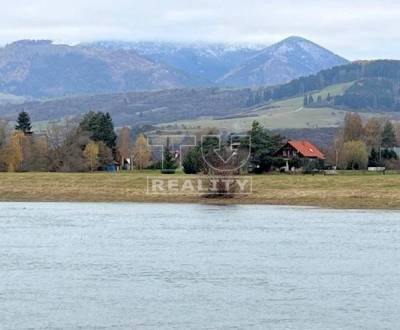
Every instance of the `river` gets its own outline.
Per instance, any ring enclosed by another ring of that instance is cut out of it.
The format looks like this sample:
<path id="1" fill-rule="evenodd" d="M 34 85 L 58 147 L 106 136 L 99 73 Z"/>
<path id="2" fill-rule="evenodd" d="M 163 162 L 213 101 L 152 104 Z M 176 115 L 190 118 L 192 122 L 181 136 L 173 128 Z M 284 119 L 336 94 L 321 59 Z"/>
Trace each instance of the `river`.
<path id="1" fill-rule="evenodd" d="M 400 211 L 357 211 L 265 206 L 219 206 L 178 204 L 4 203 L 0 204 L 0 329 L 254 329 L 398 329 L 400 322 Z"/>

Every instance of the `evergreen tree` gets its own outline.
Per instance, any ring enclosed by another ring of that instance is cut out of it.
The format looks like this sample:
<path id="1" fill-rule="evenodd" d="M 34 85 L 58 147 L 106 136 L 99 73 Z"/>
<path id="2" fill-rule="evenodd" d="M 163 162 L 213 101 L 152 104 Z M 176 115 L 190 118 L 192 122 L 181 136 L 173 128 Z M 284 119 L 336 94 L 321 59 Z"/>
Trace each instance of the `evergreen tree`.
<path id="1" fill-rule="evenodd" d="M 25 135 L 33 133 L 31 131 L 32 126 L 31 125 L 31 120 L 29 115 L 27 112 L 23 111 L 24 112 L 19 113 L 17 121 L 17 125 L 15 127 L 16 130 L 21 131 L 22 131 Z"/>
<path id="2" fill-rule="evenodd" d="M 199 173 L 202 169 L 203 167 L 203 163 L 202 154 L 199 146 L 197 146 L 188 151 L 182 163 L 183 168 L 185 173 L 188 174 L 195 174 Z"/>
<path id="3" fill-rule="evenodd" d="M 271 154 L 277 150 L 281 146 L 282 142 L 282 137 L 278 135 L 273 135 L 266 129 L 257 121 L 253 121 L 252 128 L 249 133 L 251 141 L 251 153 L 254 155 L 267 152 L 265 153 Z"/>
<path id="4" fill-rule="evenodd" d="M 163 159 L 163 170 L 175 170 L 177 167 L 176 161 L 171 151 L 169 139 L 167 139 L 167 144 L 164 148 Z"/>
<path id="5" fill-rule="evenodd" d="M 167 170 L 173 170 L 177 168 L 177 166 L 175 160 L 175 159 L 171 151 L 168 147 L 165 147 L 164 150 L 164 155 L 163 168 Z"/>
<path id="6" fill-rule="evenodd" d="M 317 102 L 319 104 L 323 103 L 322 102 L 322 98 L 321 95 L 318 95 Z"/>
<path id="7" fill-rule="evenodd" d="M 382 146 L 385 148 L 391 148 L 395 146 L 396 146 L 396 136 L 394 128 L 391 122 L 389 121 L 387 121 L 384 127 L 382 134 Z"/>
<path id="8" fill-rule="evenodd" d="M 309 95 L 308 104 L 313 104 L 314 103 L 314 99 L 312 95 L 312 94 Z"/>
<path id="9" fill-rule="evenodd" d="M 303 106 L 306 107 L 308 104 L 308 96 L 306 95 L 305 94 L 303 102 Z"/>
<path id="10" fill-rule="evenodd" d="M 282 144 L 282 137 L 279 135 L 271 135 L 269 131 L 264 128 L 258 121 L 254 121 L 252 125 L 252 129 L 249 133 L 251 140 L 251 160 L 252 164 L 262 172 L 268 170 L 271 166 L 271 158 L 273 154 Z"/>
<path id="11" fill-rule="evenodd" d="M 382 165 L 380 158 L 381 158 L 379 152 L 376 151 L 375 148 L 372 148 L 371 152 L 369 157 L 368 166 L 375 167 L 383 166 Z"/>
<path id="12" fill-rule="evenodd" d="M 201 141 L 200 146 L 200 150 L 201 152 L 204 156 L 213 154 L 215 149 L 217 149 L 218 148 L 220 143 L 219 139 L 215 136 L 205 136 Z M 213 134 L 216 132 L 209 132 Z"/>
<path id="13" fill-rule="evenodd" d="M 109 113 L 105 113 L 99 112 L 96 113 L 91 111 L 85 115 L 80 123 L 80 128 L 86 132 L 90 133 L 90 138 L 94 141 L 98 142 L 102 142 L 108 147 L 113 150 L 115 149 L 116 145 L 116 139 L 117 137 L 114 128 L 113 122 L 111 117 Z"/>
<path id="14" fill-rule="evenodd" d="M 384 149 L 386 150 L 381 151 L 381 158 L 387 160 L 397 160 L 398 158 L 398 157 L 395 151 L 388 149 Z"/>

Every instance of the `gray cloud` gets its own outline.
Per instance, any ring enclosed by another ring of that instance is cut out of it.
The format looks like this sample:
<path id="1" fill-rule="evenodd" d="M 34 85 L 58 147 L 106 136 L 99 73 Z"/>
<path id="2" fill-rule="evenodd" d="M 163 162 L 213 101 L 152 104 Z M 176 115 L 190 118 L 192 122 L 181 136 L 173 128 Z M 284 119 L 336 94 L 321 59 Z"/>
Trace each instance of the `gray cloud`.
<path id="1" fill-rule="evenodd" d="M 235 0 L 199 0 L 191 2 L 176 0 L 117 0 L 113 1 L 105 0 L 28 0 L 0 0 L 2 15 L 0 22 L 0 42 L 4 44 L 19 39 L 51 39 L 58 42 L 71 43 L 103 39 L 180 41 L 187 42 L 199 41 L 237 43 L 258 43 L 269 44 L 291 35 L 299 35 L 310 39 L 350 59 L 369 58 L 400 58 L 399 30 L 400 2 L 390 0 L 375 1 L 367 0 L 355 0 L 351 2 L 304 0 L 293 1 L 289 0 L 274 1 L 256 0 L 243 1 Z"/>

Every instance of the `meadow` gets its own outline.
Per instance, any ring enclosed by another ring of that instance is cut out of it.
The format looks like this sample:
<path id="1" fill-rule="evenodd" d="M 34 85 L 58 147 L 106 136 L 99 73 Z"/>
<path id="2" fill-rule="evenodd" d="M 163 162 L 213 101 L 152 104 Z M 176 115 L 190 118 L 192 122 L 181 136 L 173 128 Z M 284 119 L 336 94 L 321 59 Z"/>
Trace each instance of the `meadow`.
<path id="1" fill-rule="evenodd" d="M 246 109 L 243 113 L 238 113 L 236 117 L 229 117 L 225 118 L 220 116 L 196 118 L 195 119 L 172 122 L 165 124 L 158 124 L 159 127 L 167 130 L 172 127 L 174 129 L 179 128 L 188 130 L 201 128 L 214 127 L 223 130 L 238 132 L 246 131 L 250 128 L 253 121 L 257 120 L 267 129 L 307 129 L 334 127 L 339 127 L 342 123 L 347 112 L 340 109 L 328 107 L 303 107 L 303 97 L 294 97 L 287 99 L 276 101 L 260 106 L 256 106 L 251 109 Z M 316 100 L 320 95 L 324 100 L 329 95 L 333 96 L 337 95 L 341 95 L 355 82 L 348 82 L 329 86 L 321 90 L 311 93 Z M 367 119 L 371 117 L 391 117 L 393 114 L 381 112 L 359 112 L 361 117 Z"/>
<path id="2" fill-rule="evenodd" d="M 70 201 L 85 202 L 159 202 L 182 203 L 250 204 L 261 204 L 315 206 L 333 208 L 366 209 L 400 209 L 400 174 L 390 172 L 385 175 L 376 173 L 358 172 L 348 172 L 333 176 L 315 175 L 301 175 L 276 174 L 256 175 L 252 176 L 253 186 L 253 194 L 245 195 L 240 195 L 230 198 L 206 198 L 200 195 L 183 194 L 179 195 L 147 195 L 147 178 L 160 176 L 159 171 L 105 173 L 0 173 L 0 201 L 45 201 L 66 202 Z M 182 176 L 182 172 L 175 175 Z"/>

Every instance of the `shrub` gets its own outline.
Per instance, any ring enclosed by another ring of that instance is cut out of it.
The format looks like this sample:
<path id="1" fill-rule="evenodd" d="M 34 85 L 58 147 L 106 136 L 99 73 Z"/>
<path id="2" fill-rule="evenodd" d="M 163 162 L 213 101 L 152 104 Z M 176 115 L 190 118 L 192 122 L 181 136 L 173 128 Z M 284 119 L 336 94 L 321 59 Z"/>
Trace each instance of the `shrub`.
<path id="1" fill-rule="evenodd" d="M 275 168 L 281 168 L 286 166 L 286 160 L 282 158 L 273 158 L 272 165 Z"/>
<path id="2" fill-rule="evenodd" d="M 198 147 L 191 149 L 185 156 L 182 163 L 184 173 L 189 174 L 196 174 L 200 172 L 202 170 L 203 166 L 203 162 L 201 154 L 201 152 Z"/>

